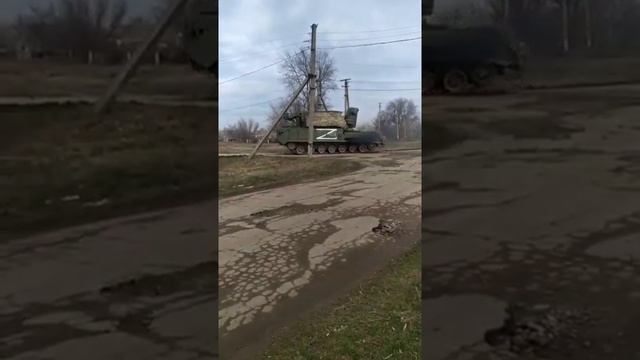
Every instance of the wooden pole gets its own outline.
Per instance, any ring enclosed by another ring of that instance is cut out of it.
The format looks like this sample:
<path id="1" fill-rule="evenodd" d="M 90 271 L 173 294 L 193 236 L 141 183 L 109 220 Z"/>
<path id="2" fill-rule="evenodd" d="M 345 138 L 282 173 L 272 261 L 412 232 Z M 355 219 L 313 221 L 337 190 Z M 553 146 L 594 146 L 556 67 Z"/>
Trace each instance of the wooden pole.
<path id="1" fill-rule="evenodd" d="M 563 34 L 563 49 L 566 54 L 569 50 L 568 25 L 568 0 L 562 0 L 562 14 L 563 20 L 562 18 Z"/>
<path id="2" fill-rule="evenodd" d="M 188 0 L 180 0 L 175 2 L 173 6 L 143 45 L 137 51 L 119 74 L 103 96 L 98 102 L 95 108 L 97 114 L 103 113 L 111 104 L 124 84 L 128 81 L 130 77 L 134 74 L 140 63 L 144 54 L 154 45 L 177 16 L 182 11 Z"/>
<path id="3" fill-rule="evenodd" d="M 349 106 L 349 95 L 348 90 L 349 84 L 348 82 L 352 79 L 343 79 L 339 80 L 344 82 L 345 95 L 344 96 L 344 110 L 345 116 L 346 116 Z"/>
<path id="4" fill-rule="evenodd" d="M 312 29 L 311 40 L 311 49 L 309 79 L 310 89 L 308 114 L 307 118 L 308 136 L 308 156 L 312 158 L 313 150 L 314 124 L 314 117 L 316 109 L 317 95 L 317 86 L 316 41 L 316 34 L 317 24 L 312 24 L 311 29 Z"/>
<path id="5" fill-rule="evenodd" d="M 309 81 L 308 77 L 293 94 L 290 100 L 287 104 L 280 112 L 276 120 L 271 126 L 266 134 L 260 140 L 250 155 L 248 159 L 254 159 L 255 155 L 264 142 L 270 135 L 285 114 L 306 86 Z"/>
<path id="6" fill-rule="evenodd" d="M 591 21 L 591 9 L 590 0 L 586 0 L 584 1 L 585 7 L 585 26 L 586 44 L 588 48 L 592 48 L 592 42 Z"/>
<path id="7" fill-rule="evenodd" d="M 510 9 L 510 0 L 504 0 L 504 19 L 503 19 L 505 26 L 509 27 Z"/>

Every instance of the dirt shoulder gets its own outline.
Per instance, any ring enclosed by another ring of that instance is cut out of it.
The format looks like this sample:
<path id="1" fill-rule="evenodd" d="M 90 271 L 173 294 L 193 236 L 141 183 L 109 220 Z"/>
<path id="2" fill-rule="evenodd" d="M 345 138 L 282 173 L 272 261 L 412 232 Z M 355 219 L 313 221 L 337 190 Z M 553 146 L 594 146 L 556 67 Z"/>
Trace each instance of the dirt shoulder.
<path id="1" fill-rule="evenodd" d="M 635 240 L 639 234 L 638 207 L 638 125 L 640 86 L 609 87 L 606 92 L 592 88 L 528 92 L 499 96 L 444 98 L 424 98 L 424 111 L 436 124 L 465 133 L 466 140 L 423 158 L 425 177 L 430 179 L 423 190 L 427 199 L 423 208 L 423 315 L 432 326 L 425 329 L 423 342 L 433 358 L 519 359 L 606 359 L 625 358 L 640 351 L 637 343 L 640 259 Z"/>
<path id="2" fill-rule="evenodd" d="M 382 358 L 421 359 L 421 305 L 420 301 L 421 275 L 420 269 L 421 255 L 419 248 L 415 248 L 409 252 L 393 260 L 373 278 L 363 284 L 355 291 L 331 305 L 330 309 L 317 312 L 304 321 L 290 328 L 273 342 L 262 358 L 275 360 L 302 359 L 373 359 Z"/>
<path id="3" fill-rule="evenodd" d="M 44 62 L 37 61 L 23 62 L 4 60 L 0 60 L 0 81 L 3 85 L 0 89 L 0 97 L 17 97 L 90 96 L 101 95 L 121 70 L 122 66 L 87 65 Z M 123 92 L 127 94 L 162 95 L 173 95 L 198 99 L 207 99 L 215 97 L 217 90 L 214 79 L 204 74 L 200 74 L 187 65 L 162 65 L 157 67 L 153 66 L 142 66 L 128 84 L 124 87 Z"/>
<path id="4" fill-rule="evenodd" d="M 216 150 L 215 123 L 211 120 L 210 109 L 191 107 L 171 107 L 132 105 L 117 105 L 111 113 L 102 117 L 93 115 L 91 106 L 14 106 L 1 108 L 3 130 L 0 136 L 0 179 L 4 190 L 0 196 L 0 215 L 3 231 L 0 237 L 6 238 L 108 218 L 212 199 L 217 196 L 216 185 L 220 196 L 235 195 L 309 180 L 326 178 L 363 168 L 363 164 L 353 159 L 316 159 L 312 162 L 297 158 L 222 158 L 218 160 L 219 172 L 215 172 Z"/>

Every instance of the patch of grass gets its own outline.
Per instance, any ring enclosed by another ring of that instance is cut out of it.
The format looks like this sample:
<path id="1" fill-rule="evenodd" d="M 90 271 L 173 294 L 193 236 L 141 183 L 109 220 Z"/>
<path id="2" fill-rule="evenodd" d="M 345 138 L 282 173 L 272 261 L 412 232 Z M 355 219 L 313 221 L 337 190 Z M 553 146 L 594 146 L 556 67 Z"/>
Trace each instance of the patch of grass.
<path id="1" fill-rule="evenodd" d="M 379 359 L 394 360 L 406 360 L 421 359 L 421 253 L 418 246 L 409 253 L 393 261 L 378 277 L 365 284 L 349 297 L 341 301 L 328 311 L 317 314 L 310 319 L 293 327 L 279 337 L 268 349 L 263 358 L 275 360 L 357 360 L 375 360 Z"/>
<path id="2" fill-rule="evenodd" d="M 305 157 L 257 157 L 251 160 L 245 157 L 219 157 L 219 196 L 226 196 L 235 195 L 251 191 L 261 190 L 267 188 L 297 183 L 307 180 L 315 180 L 343 174 L 363 168 L 363 164 L 359 161 L 341 158 L 315 158 L 311 161 Z"/>
<path id="3" fill-rule="evenodd" d="M 0 89 L 0 96 L 48 96 L 101 95 L 121 69 L 122 65 L 107 66 L 103 65 L 92 65 L 73 63 L 58 63 L 50 61 L 34 61 L 24 62 L 8 60 L 0 60 L 0 81 L 3 85 Z M 212 78 L 193 70 L 188 64 L 180 65 L 167 64 L 157 67 L 144 64 L 124 88 L 124 92 L 130 94 L 155 94 L 185 96 L 200 98 L 213 95 L 217 86 Z"/>
<path id="4" fill-rule="evenodd" d="M 218 150 L 220 154 L 248 154 L 252 152 L 257 143 L 226 142 L 218 142 Z M 290 154 L 290 152 L 283 146 L 277 143 L 265 143 L 261 147 L 258 154 Z"/>
<path id="5" fill-rule="evenodd" d="M 423 154 L 431 154 L 437 151 L 446 149 L 467 140 L 467 135 L 462 132 L 462 131 L 451 126 L 447 126 L 432 122 L 423 122 L 423 141 L 425 145 L 423 148 Z"/>
<path id="6" fill-rule="evenodd" d="M 539 138 L 546 139 L 560 139 L 569 138 L 574 133 L 585 130 L 581 128 L 571 127 L 564 123 L 559 117 L 545 116 L 539 117 L 520 117 L 513 119 L 499 119 L 484 123 L 481 123 L 481 127 L 492 132 L 504 135 L 510 135 L 516 138 L 527 139 L 535 139 Z"/>
<path id="7" fill-rule="evenodd" d="M 524 74 L 526 83 L 536 86 L 590 84 L 635 80 L 636 81 L 640 80 L 640 62 L 637 57 L 571 57 L 565 58 L 533 59 L 526 67 Z"/>
<path id="8" fill-rule="evenodd" d="M 0 221 L 6 236 L 63 226 L 214 197 L 215 193 L 216 174 L 213 168 L 215 157 L 215 122 L 211 120 L 210 110 L 198 108 L 175 108 L 129 105 L 117 105 L 109 116 L 96 117 L 88 106 L 57 106 L 15 107 L 3 109 L 3 130 L 0 134 L 0 180 L 3 190 L 0 194 Z"/>
<path id="9" fill-rule="evenodd" d="M 421 141 L 420 140 L 416 140 L 414 141 L 390 141 L 386 143 L 385 144 L 385 149 L 391 150 L 398 149 L 420 149 L 422 145 Z"/>

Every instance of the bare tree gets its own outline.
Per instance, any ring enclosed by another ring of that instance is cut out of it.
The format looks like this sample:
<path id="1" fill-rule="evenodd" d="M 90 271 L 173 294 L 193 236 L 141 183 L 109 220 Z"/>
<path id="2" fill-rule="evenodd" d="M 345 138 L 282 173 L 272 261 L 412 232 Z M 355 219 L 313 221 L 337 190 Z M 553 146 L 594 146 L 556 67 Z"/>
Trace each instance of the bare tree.
<path id="1" fill-rule="evenodd" d="M 459 27 L 464 27 L 480 25 L 485 25 L 491 23 L 491 18 L 488 12 L 482 9 L 475 4 L 470 4 L 470 5 L 451 8 L 437 14 L 434 17 L 435 22 L 448 26 Z"/>
<path id="2" fill-rule="evenodd" d="M 31 5 L 29 14 L 17 18 L 15 25 L 18 32 L 30 43 L 44 50 L 75 52 L 79 51 L 84 54 L 89 50 L 104 50 L 113 45 L 114 35 L 122 26 L 127 13 L 127 4 L 125 0 L 59 0 L 50 2 L 45 6 L 39 6 Z"/>
<path id="3" fill-rule="evenodd" d="M 282 79 L 290 92 L 295 91 L 307 78 L 310 67 L 310 55 L 308 50 L 301 48 L 299 51 L 285 54 L 285 60 L 280 68 Z M 318 50 L 317 54 L 318 76 L 317 80 L 319 97 L 323 99 L 328 107 L 331 106 L 326 102 L 327 98 L 327 93 L 338 88 L 336 82 L 335 75 L 337 70 L 332 57 L 326 51 Z M 299 100 L 299 108 L 307 109 L 309 102 L 309 91 L 303 91 Z M 322 101 L 317 101 L 318 109 L 322 106 Z"/>
<path id="4" fill-rule="evenodd" d="M 178 0 L 155 0 L 155 4 L 154 4 L 151 12 L 151 16 L 153 21 L 157 22 L 161 21 L 164 17 L 173 7 Z M 171 32 L 180 32 L 183 30 L 183 26 L 185 19 L 184 13 L 179 16 L 177 16 L 170 27 Z"/>
<path id="5" fill-rule="evenodd" d="M 524 42 L 535 52 L 542 53 L 550 53 L 562 49 L 564 53 L 568 50 L 578 50 L 582 48 L 617 52 L 640 48 L 640 41 L 637 35 L 640 31 L 640 24 L 637 20 L 640 16 L 640 3 L 636 0 L 485 0 L 495 23 L 506 25 L 515 37 Z M 507 12 L 505 4 L 509 4 Z"/>
<path id="6" fill-rule="evenodd" d="M 270 104 L 270 111 L 267 117 L 267 124 L 274 124 L 278 120 L 278 116 L 283 108 L 288 104 L 289 99 L 284 98 L 274 103 Z M 289 108 L 284 117 L 290 117 L 298 115 L 304 113 L 306 109 L 301 101 L 297 101 Z M 284 122 L 280 122 L 275 128 L 279 128 L 284 126 Z"/>
<path id="7" fill-rule="evenodd" d="M 228 136 L 239 140 L 247 142 L 256 140 L 260 129 L 259 123 L 251 119 L 247 119 L 241 118 L 234 124 L 225 128 L 224 131 Z"/>
<path id="8" fill-rule="evenodd" d="M 376 126 L 382 134 L 389 138 L 394 138 L 399 141 L 404 140 L 419 138 L 420 123 L 416 105 L 412 100 L 405 98 L 397 98 L 386 104 L 385 109 L 378 116 L 375 121 Z"/>

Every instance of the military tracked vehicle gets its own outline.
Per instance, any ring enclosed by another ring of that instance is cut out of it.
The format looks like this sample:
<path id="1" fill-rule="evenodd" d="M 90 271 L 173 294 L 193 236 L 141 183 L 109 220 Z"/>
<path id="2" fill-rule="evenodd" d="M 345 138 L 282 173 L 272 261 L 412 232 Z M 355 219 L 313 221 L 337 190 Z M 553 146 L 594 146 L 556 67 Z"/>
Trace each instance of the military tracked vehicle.
<path id="1" fill-rule="evenodd" d="M 217 41 L 218 33 L 218 22 L 217 1 L 205 0 L 189 0 L 186 5 L 184 30 L 184 47 L 194 69 L 215 74 L 217 77 L 218 46 L 210 46 Z"/>
<path id="2" fill-rule="evenodd" d="M 314 151 L 321 154 L 327 153 L 331 154 L 338 153 L 374 152 L 384 146 L 384 141 L 381 135 L 374 131 L 356 131 L 358 108 L 348 108 L 346 115 L 338 111 L 319 111 L 315 113 L 313 143 Z M 306 117 L 304 113 L 299 115 L 285 117 L 283 126 L 277 130 L 277 142 L 286 147 L 292 154 L 301 155 L 306 154 L 308 147 L 309 130 L 306 124 Z"/>
<path id="3" fill-rule="evenodd" d="M 519 77 L 521 70 L 521 64 L 518 52 L 514 48 L 506 36 L 499 29 L 492 27 L 474 27 L 459 29 L 426 24 L 424 31 L 422 50 L 424 86 L 426 92 L 442 92 L 458 94 L 489 86 L 498 76 Z"/>

